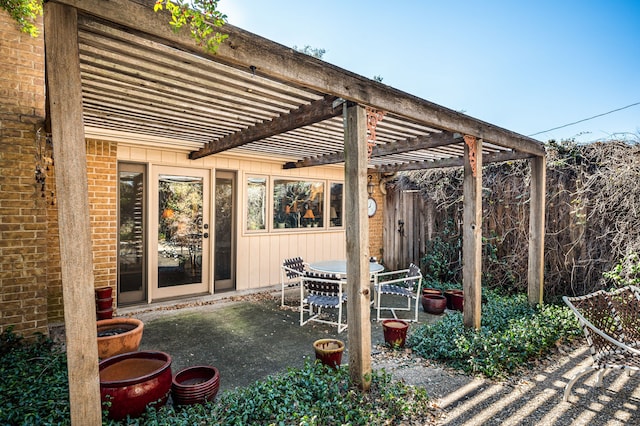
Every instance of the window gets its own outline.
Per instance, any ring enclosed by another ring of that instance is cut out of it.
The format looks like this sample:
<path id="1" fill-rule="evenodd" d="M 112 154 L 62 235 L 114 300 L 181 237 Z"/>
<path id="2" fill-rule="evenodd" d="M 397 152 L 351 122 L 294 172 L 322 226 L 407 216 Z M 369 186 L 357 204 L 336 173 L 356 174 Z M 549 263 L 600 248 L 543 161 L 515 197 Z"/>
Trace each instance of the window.
<path id="1" fill-rule="evenodd" d="M 324 183 L 295 180 L 281 179 L 275 179 L 273 191 L 274 228 L 322 227 L 324 214 Z"/>
<path id="2" fill-rule="evenodd" d="M 267 178 L 251 176 L 247 178 L 247 203 L 246 230 L 253 231 L 266 229 L 267 189 Z"/>
<path id="3" fill-rule="evenodd" d="M 329 227 L 341 227 L 343 224 L 343 183 L 330 183 L 330 196 Z"/>

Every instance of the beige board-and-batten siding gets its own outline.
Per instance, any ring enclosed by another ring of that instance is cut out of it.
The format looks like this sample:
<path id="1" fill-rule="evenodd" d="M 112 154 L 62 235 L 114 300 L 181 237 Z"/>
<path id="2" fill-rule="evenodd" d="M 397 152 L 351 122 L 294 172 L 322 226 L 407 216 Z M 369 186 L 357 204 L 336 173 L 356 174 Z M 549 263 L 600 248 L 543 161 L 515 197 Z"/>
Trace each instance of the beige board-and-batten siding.
<path id="1" fill-rule="evenodd" d="M 248 176 L 262 176 L 268 178 L 296 178 L 332 182 L 344 182 L 344 170 L 342 166 L 313 167 L 288 170 L 282 170 L 283 160 L 258 159 L 254 156 L 232 155 L 216 155 L 197 160 L 189 160 L 186 151 L 177 151 L 169 149 L 161 149 L 120 143 L 118 146 L 117 161 L 143 163 L 151 166 L 160 165 L 236 172 L 237 185 L 235 218 L 236 222 L 236 290 L 246 290 L 272 286 L 280 282 L 280 266 L 284 258 L 300 256 L 306 261 L 314 261 L 346 258 L 345 228 L 304 228 L 284 231 L 280 230 L 272 230 L 271 222 L 268 218 L 266 231 L 249 231 L 245 230 L 246 184 Z M 269 197 L 267 218 L 271 217 L 269 212 L 271 199 Z M 325 193 L 330 189 L 325 185 Z M 149 282 L 149 288 L 152 292 L 152 286 Z M 270 183 L 268 191 L 272 191 Z"/>

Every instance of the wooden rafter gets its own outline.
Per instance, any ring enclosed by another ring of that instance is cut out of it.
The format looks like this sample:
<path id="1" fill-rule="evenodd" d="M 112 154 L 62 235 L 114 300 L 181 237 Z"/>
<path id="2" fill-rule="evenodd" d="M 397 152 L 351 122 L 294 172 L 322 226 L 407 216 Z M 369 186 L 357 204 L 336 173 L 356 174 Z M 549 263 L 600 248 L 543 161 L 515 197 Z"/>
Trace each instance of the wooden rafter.
<path id="1" fill-rule="evenodd" d="M 429 161 L 421 161 L 409 163 L 398 164 L 396 165 L 392 164 L 376 167 L 376 171 L 382 173 L 390 173 L 402 171 L 418 170 L 422 170 L 449 167 L 459 167 L 463 166 L 463 158 L 456 157 L 442 159 Z M 483 155 L 483 164 L 516 160 L 526 159 L 534 157 L 532 154 L 514 152 L 510 151 L 499 152 Z"/>
<path id="2" fill-rule="evenodd" d="M 218 140 L 207 143 L 202 149 L 190 153 L 189 158 L 193 160 L 241 146 L 246 144 L 280 134 L 292 130 L 332 118 L 338 115 L 342 114 L 342 107 L 335 107 L 334 102 L 338 98 L 334 96 L 326 96 L 321 99 L 302 106 L 288 114 L 277 117 L 270 121 L 258 124 L 249 128 L 224 137 Z"/>
<path id="3" fill-rule="evenodd" d="M 453 143 L 460 142 L 461 138 L 453 133 L 445 131 L 444 132 L 425 135 L 392 143 L 376 145 L 373 149 L 371 156 L 373 158 L 383 157 L 391 155 L 427 149 L 449 145 Z M 344 152 L 338 152 L 313 158 L 309 158 L 295 162 L 289 162 L 283 165 L 283 169 L 301 168 L 306 167 L 339 163 L 344 162 Z"/>

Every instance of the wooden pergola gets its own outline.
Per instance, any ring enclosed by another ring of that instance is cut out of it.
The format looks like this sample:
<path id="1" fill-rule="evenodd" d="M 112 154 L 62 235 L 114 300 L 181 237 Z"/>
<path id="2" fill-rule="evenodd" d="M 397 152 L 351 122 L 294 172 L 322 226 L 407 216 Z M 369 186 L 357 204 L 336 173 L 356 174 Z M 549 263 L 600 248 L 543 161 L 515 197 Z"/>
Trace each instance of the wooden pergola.
<path id="1" fill-rule="evenodd" d="M 229 25 L 221 30 L 230 36 L 215 55 L 204 52 L 185 31 L 175 33 L 169 28 L 167 15 L 152 12 L 154 0 L 49 0 L 45 5 L 45 33 L 48 110 L 54 148 L 71 404 L 74 424 L 97 424 L 100 415 L 95 324 L 86 320 L 95 317 L 87 184 L 85 137 L 92 137 L 186 150 L 192 160 L 226 151 L 283 158 L 283 169 L 344 163 L 347 255 L 348 266 L 349 366 L 352 378 L 367 390 L 371 370 L 369 300 L 366 170 L 385 172 L 456 166 L 464 166 L 463 285 L 465 297 L 464 323 L 469 327 L 480 327 L 481 277 L 481 188 L 483 163 L 529 158 L 532 167 L 528 285 L 530 303 L 542 302 L 545 192 L 545 150 L 540 142 L 443 107 L 353 73 Z"/>

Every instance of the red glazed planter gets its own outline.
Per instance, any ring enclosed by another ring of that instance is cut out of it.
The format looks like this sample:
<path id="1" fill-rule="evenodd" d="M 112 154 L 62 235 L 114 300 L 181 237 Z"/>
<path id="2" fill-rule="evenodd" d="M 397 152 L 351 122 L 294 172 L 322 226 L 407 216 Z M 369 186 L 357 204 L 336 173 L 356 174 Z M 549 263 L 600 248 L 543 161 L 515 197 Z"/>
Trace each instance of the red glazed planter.
<path id="1" fill-rule="evenodd" d="M 157 403 L 160 407 L 166 403 L 171 389 L 172 379 L 171 365 L 173 360 L 167 353 L 156 351 L 141 351 L 127 353 L 108 358 L 99 363 L 100 385 L 100 391 L 103 408 L 108 411 L 108 417 L 115 420 L 122 420 L 128 416 L 135 417 L 140 416 L 145 410 L 147 405 L 151 403 Z M 112 403 L 109 407 L 107 402 Z"/>
<path id="2" fill-rule="evenodd" d="M 323 364 L 333 368 L 338 368 L 341 364 L 342 355 L 345 347 L 344 342 L 336 339 L 319 339 L 314 342 L 313 345 L 315 352 L 316 359 L 321 361 Z"/>
<path id="3" fill-rule="evenodd" d="M 124 353 L 137 351 L 141 341 L 144 328 L 144 324 L 141 320 L 133 318 L 116 318 L 97 321 L 97 331 L 98 353 L 99 358 L 103 359 Z"/>
<path id="4" fill-rule="evenodd" d="M 452 297 L 454 294 L 458 294 L 462 295 L 463 291 L 462 290 L 454 289 L 448 289 L 450 290 L 445 290 L 444 294 L 447 300 L 447 309 L 453 310 L 454 308 L 452 301 Z"/>
<path id="5" fill-rule="evenodd" d="M 111 298 L 112 300 L 112 291 L 113 291 L 112 287 L 111 287 L 105 286 L 107 287 L 100 287 L 95 289 L 95 290 L 96 299 L 102 299 Z"/>
<path id="6" fill-rule="evenodd" d="M 433 288 L 423 288 L 422 290 L 422 294 L 425 296 L 428 295 L 437 295 L 442 296 L 442 294 L 443 294 L 441 290 Z"/>
<path id="7" fill-rule="evenodd" d="M 404 347 L 406 340 L 409 323 L 403 320 L 395 319 L 389 319 L 382 322 L 384 336 L 385 342 L 393 348 L 400 348 Z"/>
<path id="8" fill-rule="evenodd" d="M 220 379 L 218 368 L 207 366 L 195 366 L 193 367 L 188 367 L 180 371 L 173 377 L 172 384 L 172 395 L 174 403 L 181 405 L 185 405 L 203 403 L 214 399 L 219 389 Z"/>
<path id="9" fill-rule="evenodd" d="M 106 298 L 104 299 L 96 299 L 97 310 L 100 311 L 107 310 L 111 308 L 112 308 L 113 300 L 112 298 Z"/>
<path id="10" fill-rule="evenodd" d="M 112 319 L 113 315 L 113 309 L 114 308 L 110 307 L 107 309 L 101 310 L 97 310 L 96 312 L 97 320 L 107 320 Z"/>
<path id="11" fill-rule="evenodd" d="M 445 296 L 439 295 L 423 295 L 422 300 L 422 304 L 424 311 L 431 314 L 438 315 L 442 314 L 445 310 L 447 305 L 447 300 Z"/>
<path id="12" fill-rule="evenodd" d="M 451 299 L 451 301 L 453 309 L 461 312 L 463 311 L 464 301 L 464 296 L 462 290 L 458 293 L 452 294 Z"/>

